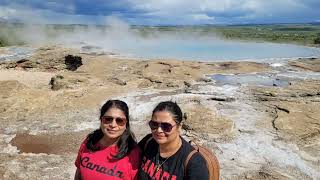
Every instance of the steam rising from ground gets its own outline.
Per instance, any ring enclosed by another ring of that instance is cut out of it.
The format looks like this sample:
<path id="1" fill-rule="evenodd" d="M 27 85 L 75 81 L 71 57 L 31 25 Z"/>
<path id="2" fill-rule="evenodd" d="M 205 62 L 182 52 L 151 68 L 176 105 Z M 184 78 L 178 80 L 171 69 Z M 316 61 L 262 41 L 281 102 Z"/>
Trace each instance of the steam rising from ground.
<path id="1" fill-rule="evenodd" d="M 144 46 L 161 43 L 168 43 L 169 41 L 180 40 L 187 38 L 194 39 L 204 38 L 201 34 L 201 32 L 193 30 L 190 32 L 186 32 L 178 29 L 174 30 L 162 29 L 161 31 L 156 27 L 133 27 L 116 17 L 111 16 L 106 18 L 105 26 L 89 25 L 51 25 L 31 24 L 17 25 L 11 25 L 6 30 L 0 29 L 0 34 L 12 37 L 13 33 L 15 38 L 8 41 L 10 42 L 20 40 L 28 44 L 33 45 L 60 44 L 73 47 L 79 47 L 87 45 L 99 47 L 109 52 L 114 52 L 119 53 L 133 46 Z M 210 36 L 211 39 L 216 37 Z M 208 39 L 208 36 L 204 39 Z"/>
<path id="2" fill-rule="evenodd" d="M 194 27 L 190 26 L 186 27 L 157 27 L 131 26 L 114 16 L 111 16 L 106 19 L 105 25 L 38 25 L 31 24 L 19 25 L 10 25 L 6 28 L 0 28 L 0 43 L 1 41 L 1 34 L 8 38 L 8 42 L 12 44 L 16 44 L 21 41 L 31 45 L 38 45 L 59 44 L 68 47 L 79 48 L 83 53 L 106 54 L 113 54 L 130 57 L 148 59 L 175 59 L 205 61 L 220 61 L 241 60 L 262 62 L 271 61 L 277 62 L 283 59 L 303 57 L 316 57 L 320 56 L 320 50 L 316 48 L 311 48 L 293 45 L 278 44 L 263 42 L 264 43 L 247 42 L 223 39 L 210 28 L 202 27 Z"/>

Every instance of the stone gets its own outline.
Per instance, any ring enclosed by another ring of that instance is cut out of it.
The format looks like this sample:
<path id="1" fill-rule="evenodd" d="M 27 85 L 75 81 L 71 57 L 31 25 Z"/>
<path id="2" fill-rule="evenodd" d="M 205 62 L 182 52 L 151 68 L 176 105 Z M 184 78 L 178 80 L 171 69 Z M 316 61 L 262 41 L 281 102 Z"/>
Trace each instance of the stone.
<path id="1" fill-rule="evenodd" d="M 118 85 L 123 86 L 127 85 L 126 81 L 122 80 L 118 78 L 115 77 L 111 79 L 112 82 Z"/>
<path id="2" fill-rule="evenodd" d="M 294 61 L 289 62 L 289 65 L 296 68 L 308 71 L 319 72 L 320 72 L 320 58 L 308 58 L 304 59 L 301 59 Z"/>
<path id="3" fill-rule="evenodd" d="M 67 85 L 64 81 L 63 83 L 64 76 L 60 75 L 55 75 L 57 76 L 52 77 L 49 83 L 49 86 L 50 84 L 52 90 L 58 90 L 64 88 L 68 87 L 67 86 Z"/>
<path id="4" fill-rule="evenodd" d="M 71 71 L 73 71 L 77 70 L 77 68 L 83 65 L 82 62 L 82 58 L 79 56 L 67 55 L 66 57 L 65 55 L 65 59 L 66 69 L 67 69 Z"/>

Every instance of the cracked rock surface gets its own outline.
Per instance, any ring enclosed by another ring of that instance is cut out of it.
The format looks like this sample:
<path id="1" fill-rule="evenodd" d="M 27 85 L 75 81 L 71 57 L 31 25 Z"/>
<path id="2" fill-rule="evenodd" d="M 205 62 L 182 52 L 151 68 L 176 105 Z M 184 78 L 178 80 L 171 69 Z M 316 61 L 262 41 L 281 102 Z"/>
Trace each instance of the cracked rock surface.
<path id="1" fill-rule="evenodd" d="M 273 67 L 266 63 L 246 62 L 222 62 L 218 63 L 165 60 L 133 60 L 117 58 L 102 54 L 82 53 L 77 49 L 72 49 L 55 46 L 37 48 L 30 57 L 0 63 L 0 179 L 72 179 L 75 171 L 74 161 L 80 144 L 89 132 L 99 127 L 99 108 L 108 99 L 121 99 L 128 103 L 130 109 L 131 125 L 138 140 L 150 132 L 147 123 L 156 104 L 165 100 L 175 100 L 182 108 L 184 114 L 183 137 L 195 140 L 211 149 L 219 159 L 221 170 L 221 179 L 320 179 L 320 75 L 316 67 L 320 59 L 292 60 L 280 67 Z M 82 65 L 73 71 L 67 69 L 63 58 L 68 55 L 81 57 Z M 217 75 L 225 79 L 216 79 L 211 75 Z M 278 81 L 286 82 L 278 87 Z M 269 83 L 260 82 L 265 80 Z"/>

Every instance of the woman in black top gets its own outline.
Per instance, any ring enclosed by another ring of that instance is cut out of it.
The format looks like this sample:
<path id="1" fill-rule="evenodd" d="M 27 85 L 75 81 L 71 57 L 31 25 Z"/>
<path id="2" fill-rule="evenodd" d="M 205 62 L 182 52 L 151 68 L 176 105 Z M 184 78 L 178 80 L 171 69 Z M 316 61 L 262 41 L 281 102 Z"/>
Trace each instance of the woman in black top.
<path id="1" fill-rule="evenodd" d="M 181 108 L 175 103 L 171 101 L 166 101 L 158 104 L 153 111 L 152 118 L 149 122 L 149 125 L 151 129 L 151 133 L 142 139 L 139 143 L 139 145 L 143 153 L 142 158 L 142 164 L 139 169 L 138 174 L 138 179 L 141 180 L 157 179 L 178 180 L 205 180 L 209 179 L 209 174 L 205 160 L 198 152 L 193 155 L 189 161 L 185 170 L 185 160 L 189 154 L 194 148 L 180 136 L 182 116 Z"/>

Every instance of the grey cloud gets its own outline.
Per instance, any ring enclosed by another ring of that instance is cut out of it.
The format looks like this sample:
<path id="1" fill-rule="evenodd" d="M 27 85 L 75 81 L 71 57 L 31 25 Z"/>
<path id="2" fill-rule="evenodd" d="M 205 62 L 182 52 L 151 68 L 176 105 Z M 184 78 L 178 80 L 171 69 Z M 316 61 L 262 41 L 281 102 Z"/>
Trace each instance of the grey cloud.
<path id="1" fill-rule="evenodd" d="M 168 1 L 150 0 L 137 0 L 133 1 L 127 0 L 75 0 L 77 1 L 51 0 L 47 1 L 41 0 L 32 0 L 28 1 L 20 0 L 0 0 L 0 8 L 8 8 L 22 10 L 22 12 L 29 11 L 35 11 L 32 13 L 37 13 L 52 20 L 55 18 L 63 20 L 65 18 L 58 18 L 66 16 L 70 18 L 73 14 L 75 20 L 80 18 L 93 20 L 96 15 L 98 17 L 96 22 L 101 22 L 104 17 L 112 15 L 118 16 L 128 22 L 136 24 L 173 24 L 230 23 L 264 23 L 265 21 L 284 22 L 302 21 L 306 22 L 320 20 L 320 13 L 319 9 L 320 5 L 320 0 L 255 0 L 230 0 L 226 1 L 214 0 L 201 0 L 197 1 L 191 0 L 172 0 Z M 0 12 L 0 16 L 4 16 L 5 12 Z M 7 15 L 11 14 L 7 12 Z"/>

